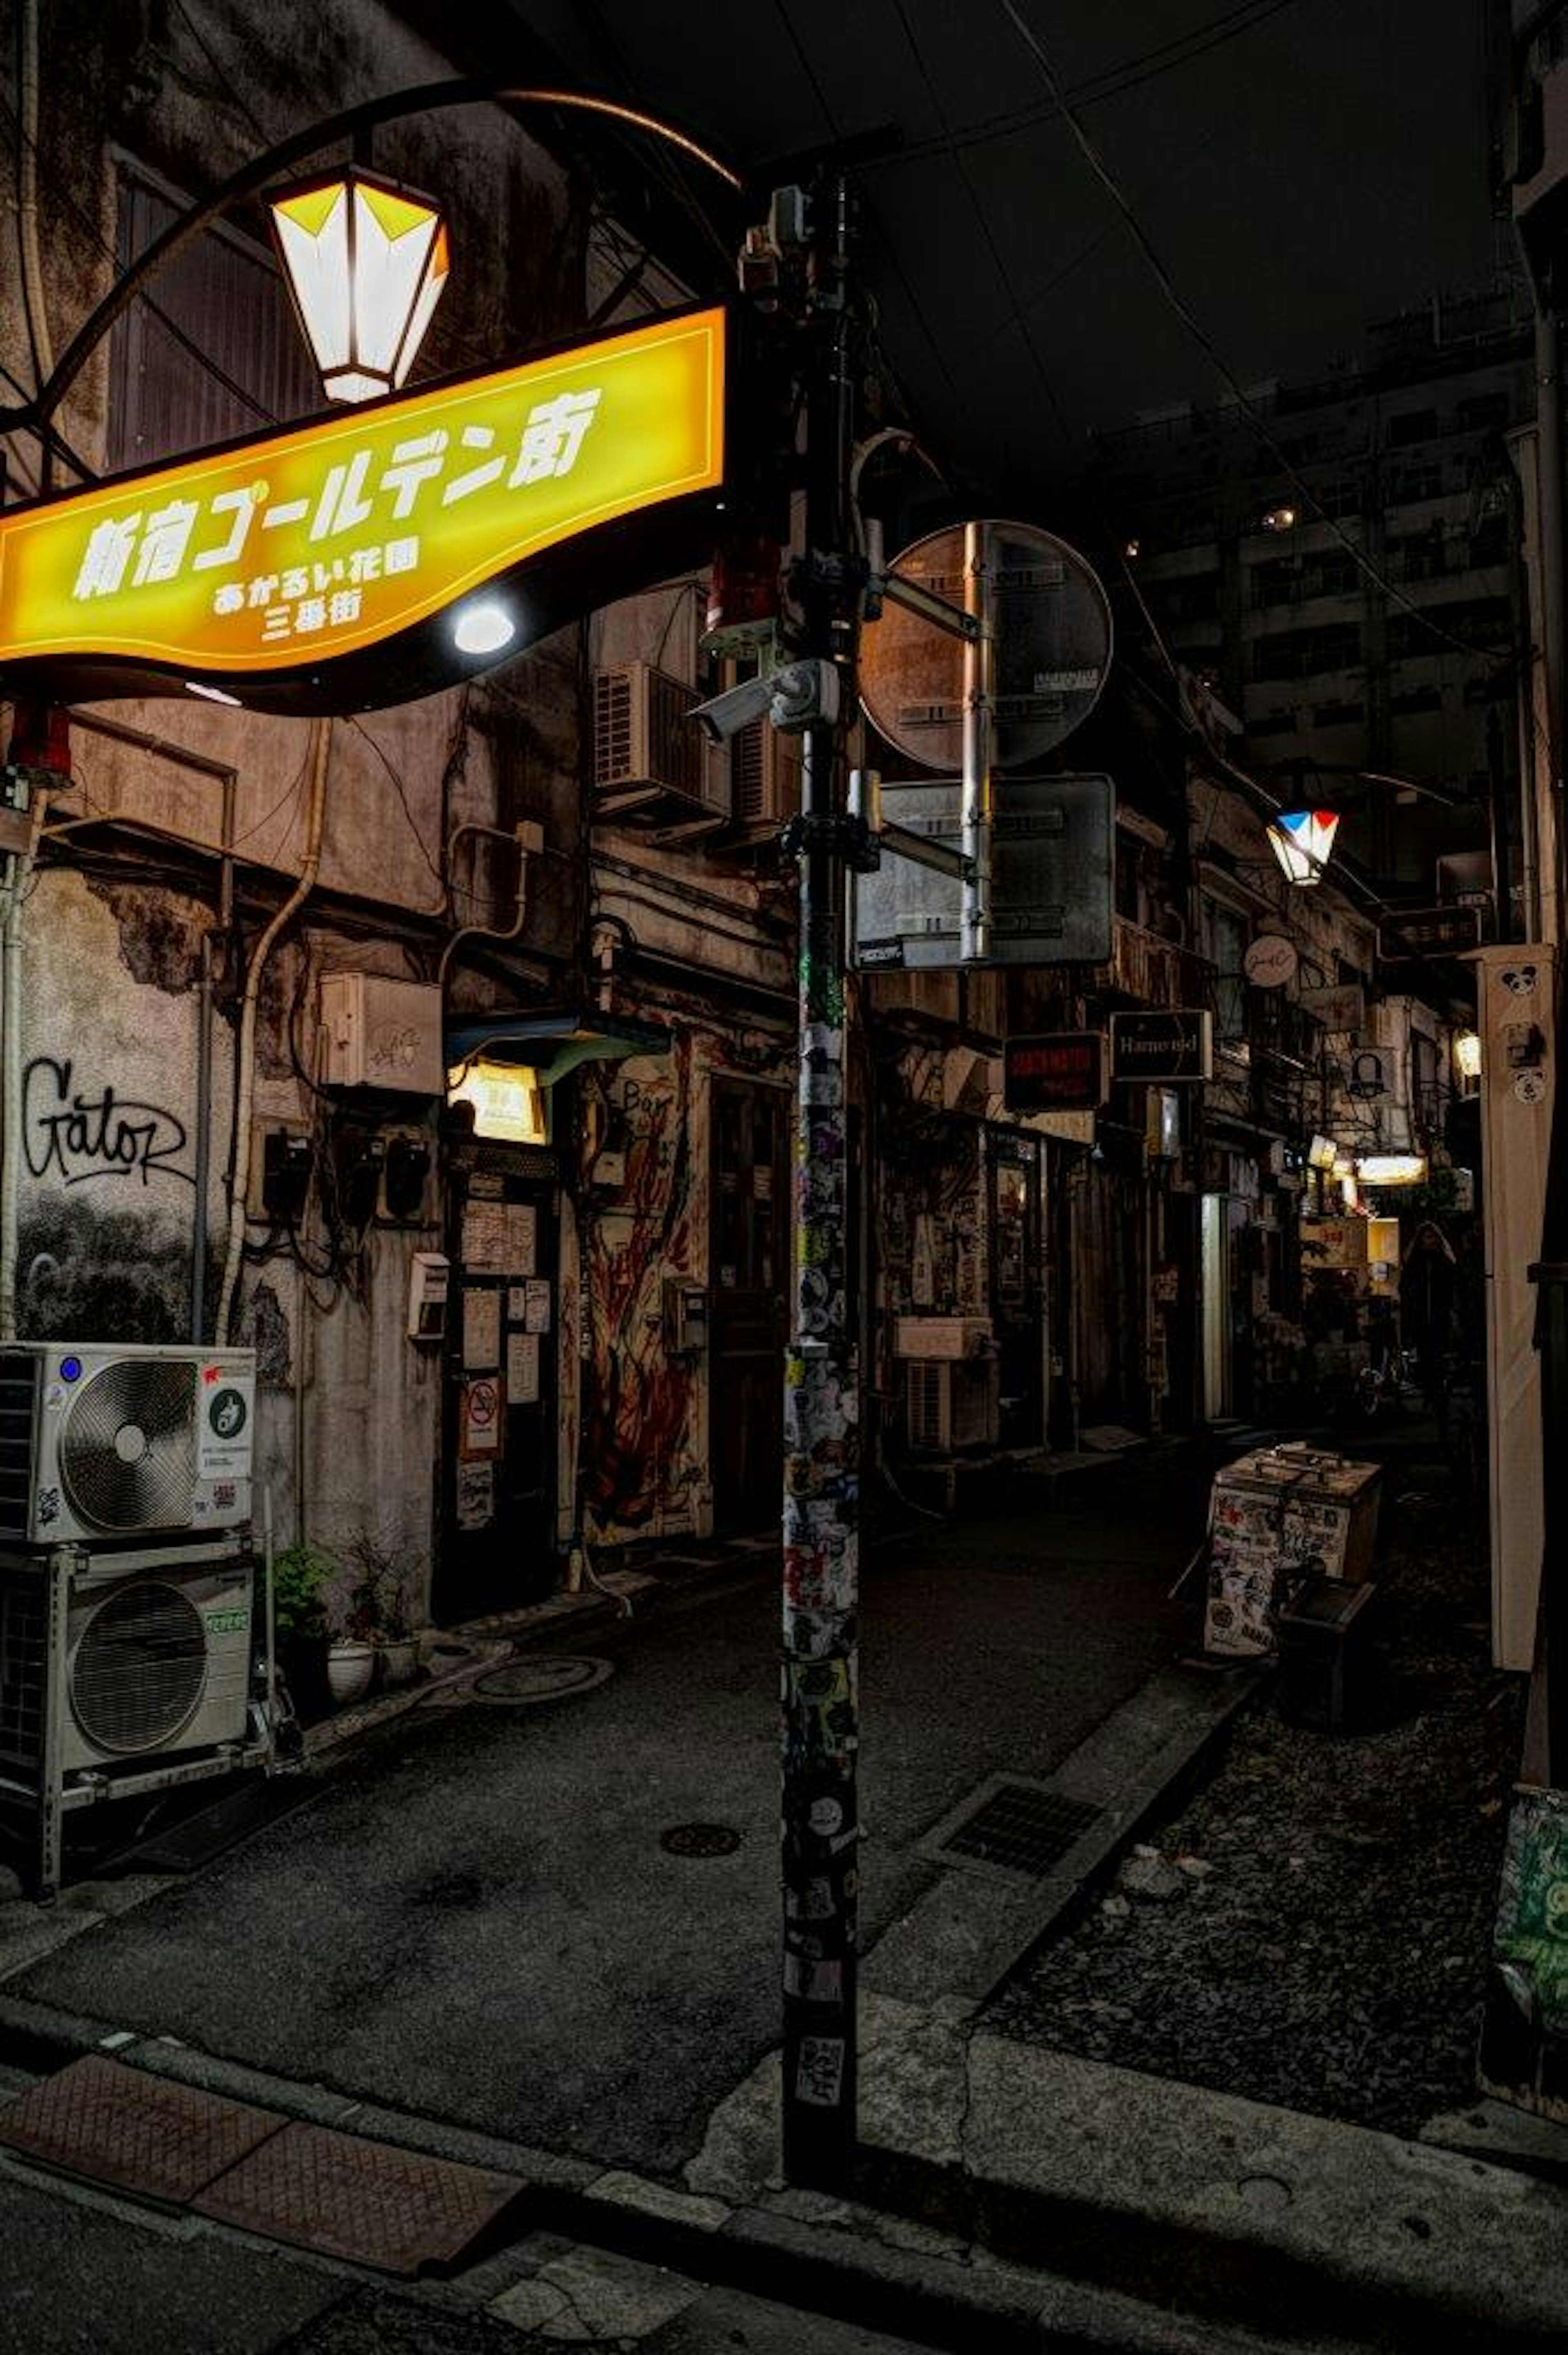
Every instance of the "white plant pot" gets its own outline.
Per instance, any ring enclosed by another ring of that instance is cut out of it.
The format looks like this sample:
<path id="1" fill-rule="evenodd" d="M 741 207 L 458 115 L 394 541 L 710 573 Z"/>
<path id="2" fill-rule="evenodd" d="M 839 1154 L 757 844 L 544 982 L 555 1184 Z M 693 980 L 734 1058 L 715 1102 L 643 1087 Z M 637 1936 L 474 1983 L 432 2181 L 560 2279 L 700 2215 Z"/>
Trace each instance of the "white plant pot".
<path id="1" fill-rule="evenodd" d="M 343 1640 L 333 1643 L 328 1654 L 327 1671 L 329 1688 L 334 1705 L 345 1706 L 363 1698 L 369 1689 L 375 1666 L 376 1654 L 371 1645 L 357 1641 Z"/>

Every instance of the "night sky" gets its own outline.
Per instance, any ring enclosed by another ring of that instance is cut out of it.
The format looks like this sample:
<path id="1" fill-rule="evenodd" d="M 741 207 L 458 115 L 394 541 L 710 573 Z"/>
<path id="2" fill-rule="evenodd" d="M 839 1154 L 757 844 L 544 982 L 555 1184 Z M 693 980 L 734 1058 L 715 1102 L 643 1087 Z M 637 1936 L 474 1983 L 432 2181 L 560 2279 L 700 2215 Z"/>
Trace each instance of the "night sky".
<path id="1" fill-rule="evenodd" d="M 588 85 L 630 97 L 689 126 L 741 167 L 831 138 L 895 123 L 905 152 L 864 169 L 869 274 L 879 297 L 886 348 L 916 412 L 944 459 L 998 496 L 1020 500 L 1075 470 L 1087 428 L 1128 422 L 1139 411 L 1223 393 L 1216 369 L 1172 312 L 1132 236 L 1052 104 L 1046 71 L 1014 17 L 1033 36 L 1184 301 L 1244 386 L 1276 376 L 1310 378 L 1360 349 L 1363 325 L 1409 304 L 1487 282 L 1509 246 L 1490 218 L 1483 0 L 512 0 L 514 14 L 551 43 Z"/>

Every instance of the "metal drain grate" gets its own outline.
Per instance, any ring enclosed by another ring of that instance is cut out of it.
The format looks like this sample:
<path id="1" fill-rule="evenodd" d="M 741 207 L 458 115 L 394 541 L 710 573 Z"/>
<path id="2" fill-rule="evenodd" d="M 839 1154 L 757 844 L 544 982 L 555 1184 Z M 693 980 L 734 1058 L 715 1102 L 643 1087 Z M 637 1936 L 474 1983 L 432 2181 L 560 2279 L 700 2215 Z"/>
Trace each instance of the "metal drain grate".
<path id="1" fill-rule="evenodd" d="M 489 2231 L 527 2188 L 518 2179 L 292 2120 L 271 2140 L 232 2169 L 192 2203 L 197 2212 L 249 2232 L 408 2276 L 428 2267 L 450 2271 L 474 2240 Z"/>
<path id="2" fill-rule="evenodd" d="M 1037 1879 L 1044 1877 L 1054 1864 L 1074 1847 L 1102 1811 L 1093 1804 L 1069 1798 L 1031 1784 L 1005 1780 L 994 1785 L 983 1799 L 935 1845 L 943 1859 L 982 1864 L 996 1870 Z"/>
<path id="3" fill-rule="evenodd" d="M 731 1827 L 710 1823 L 691 1823 L 670 1828 L 660 1835 L 660 1845 L 669 1854 L 690 1858 L 712 1858 L 734 1853 L 741 1844 L 741 1834 Z"/>
<path id="4" fill-rule="evenodd" d="M 278 2133 L 284 2122 L 277 2115 L 90 2054 L 32 2087 L 0 2112 L 0 2143 L 49 2167 L 130 2190 L 137 2197 L 178 2205 L 192 2200 L 204 2187 Z"/>

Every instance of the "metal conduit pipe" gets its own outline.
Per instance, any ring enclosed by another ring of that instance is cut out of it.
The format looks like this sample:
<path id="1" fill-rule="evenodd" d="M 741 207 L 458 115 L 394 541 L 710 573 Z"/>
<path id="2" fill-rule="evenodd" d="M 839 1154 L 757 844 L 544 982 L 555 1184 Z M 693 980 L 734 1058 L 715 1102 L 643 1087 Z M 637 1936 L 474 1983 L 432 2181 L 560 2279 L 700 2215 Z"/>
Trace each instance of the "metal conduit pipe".
<path id="1" fill-rule="evenodd" d="M 325 790 L 334 722 L 329 719 L 313 722 L 309 761 L 309 793 L 304 858 L 295 889 L 272 919 L 258 943 L 249 963 L 236 1051 L 238 1083 L 236 1103 L 232 1185 L 226 1265 L 215 1327 L 217 1341 L 227 1338 L 233 1312 L 242 1259 L 250 1170 L 251 1115 L 254 1098 L 256 1021 L 261 981 L 273 943 L 313 890 L 319 869 L 324 828 Z"/>

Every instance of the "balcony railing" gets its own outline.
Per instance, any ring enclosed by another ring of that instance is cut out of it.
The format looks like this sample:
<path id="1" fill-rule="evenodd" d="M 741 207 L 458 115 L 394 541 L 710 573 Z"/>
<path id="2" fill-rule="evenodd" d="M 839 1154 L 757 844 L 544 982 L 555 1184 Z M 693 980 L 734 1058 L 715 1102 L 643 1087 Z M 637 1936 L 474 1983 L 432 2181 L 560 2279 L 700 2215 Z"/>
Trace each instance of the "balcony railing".
<path id="1" fill-rule="evenodd" d="M 1113 952 L 1109 967 L 1098 969 L 1105 975 L 1104 986 L 1149 1007 L 1205 1006 L 1211 1003 L 1211 970 L 1206 962 L 1173 942 L 1118 915 L 1114 920 Z"/>

